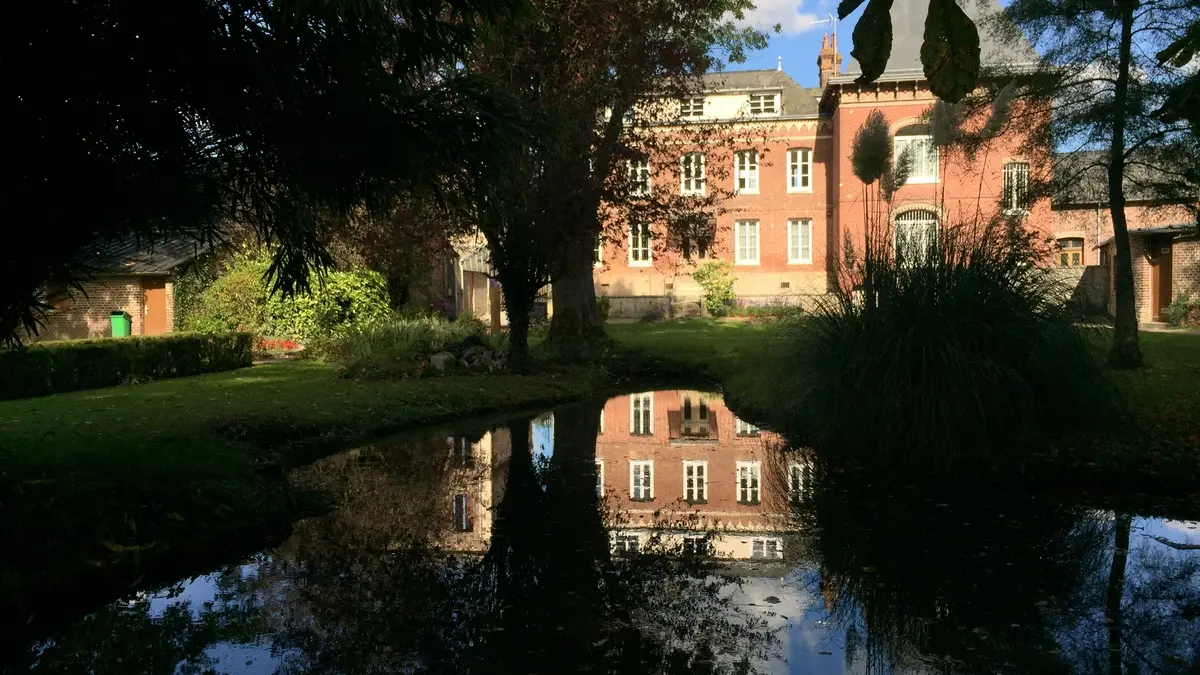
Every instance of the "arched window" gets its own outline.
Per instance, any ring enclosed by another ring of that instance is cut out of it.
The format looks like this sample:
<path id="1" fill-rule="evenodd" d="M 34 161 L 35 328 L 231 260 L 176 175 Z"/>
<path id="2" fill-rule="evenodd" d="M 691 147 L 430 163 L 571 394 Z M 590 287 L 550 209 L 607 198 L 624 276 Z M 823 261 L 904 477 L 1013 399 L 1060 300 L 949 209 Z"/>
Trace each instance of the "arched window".
<path id="1" fill-rule="evenodd" d="M 927 125 L 909 125 L 898 130 L 895 135 L 894 142 L 894 162 L 898 163 L 907 152 L 911 160 L 907 183 L 933 183 L 938 181 L 938 173 L 939 155 Z"/>
<path id="2" fill-rule="evenodd" d="M 927 209 L 911 209 L 898 214 L 895 219 L 894 228 L 894 249 L 898 258 L 912 260 L 922 260 L 927 256 L 937 240 L 938 232 L 938 218 L 936 213 Z"/>

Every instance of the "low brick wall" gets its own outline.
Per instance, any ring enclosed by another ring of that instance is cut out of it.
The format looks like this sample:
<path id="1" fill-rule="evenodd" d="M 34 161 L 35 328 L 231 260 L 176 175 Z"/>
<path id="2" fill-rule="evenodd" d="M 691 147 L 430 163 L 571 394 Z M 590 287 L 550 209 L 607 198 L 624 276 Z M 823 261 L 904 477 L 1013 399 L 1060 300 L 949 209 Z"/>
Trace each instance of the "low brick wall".
<path id="1" fill-rule="evenodd" d="M 1060 285 L 1061 299 L 1065 302 L 1069 302 L 1088 314 L 1105 314 L 1108 307 L 1109 285 L 1109 271 L 1107 267 L 1096 265 L 1083 267 L 1052 268 L 1051 273 Z"/>

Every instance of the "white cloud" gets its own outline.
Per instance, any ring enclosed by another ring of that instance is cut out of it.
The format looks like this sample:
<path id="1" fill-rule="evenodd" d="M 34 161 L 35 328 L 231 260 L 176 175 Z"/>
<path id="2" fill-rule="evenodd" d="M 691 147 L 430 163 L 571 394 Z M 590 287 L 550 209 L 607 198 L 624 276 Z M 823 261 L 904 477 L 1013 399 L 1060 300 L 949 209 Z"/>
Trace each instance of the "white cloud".
<path id="1" fill-rule="evenodd" d="M 755 10 L 747 13 L 745 23 L 758 29 L 771 31 L 776 24 L 781 25 L 782 35 L 796 35 L 818 28 L 821 24 L 815 25 L 811 23 L 822 18 L 815 14 L 800 11 L 803 3 L 796 0 L 757 0 Z"/>

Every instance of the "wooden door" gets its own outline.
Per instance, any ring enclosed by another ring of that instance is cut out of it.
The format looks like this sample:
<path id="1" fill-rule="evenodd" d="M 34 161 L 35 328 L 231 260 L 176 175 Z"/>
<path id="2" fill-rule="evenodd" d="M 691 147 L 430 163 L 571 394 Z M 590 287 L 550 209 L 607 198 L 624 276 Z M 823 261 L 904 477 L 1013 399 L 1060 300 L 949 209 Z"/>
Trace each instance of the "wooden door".
<path id="1" fill-rule="evenodd" d="M 144 294 L 143 309 L 143 335 L 160 335 L 168 332 L 166 306 L 166 279 L 162 277 L 148 277 L 143 279 L 143 290 Z"/>
<path id="2" fill-rule="evenodd" d="M 1172 239 L 1165 237 L 1150 238 L 1148 244 L 1150 248 L 1149 255 L 1151 267 L 1151 298 L 1152 318 L 1156 321 L 1163 321 L 1163 310 L 1171 303 L 1172 295 Z"/>

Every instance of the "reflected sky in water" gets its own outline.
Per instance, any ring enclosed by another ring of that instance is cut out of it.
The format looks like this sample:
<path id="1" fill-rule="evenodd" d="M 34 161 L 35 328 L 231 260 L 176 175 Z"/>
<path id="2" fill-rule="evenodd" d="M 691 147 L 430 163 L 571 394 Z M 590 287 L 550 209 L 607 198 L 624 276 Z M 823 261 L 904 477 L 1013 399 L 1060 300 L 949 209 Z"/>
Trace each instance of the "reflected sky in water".
<path id="1" fill-rule="evenodd" d="M 994 491 L 973 485 L 912 486 L 829 466 L 811 453 L 786 449 L 784 441 L 737 418 L 714 393 L 668 389 L 582 404 L 493 428 L 467 428 L 421 440 L 379 444 L 329 457 L 297 472 L 294 480 L 339 498 L 336 512 L 297 524 L 292 538 L 277 547 L 205 575 L 113 603 L 28 648 L 13 673 L 389 673 L 592 672 L 625 673 L 1198 673 L 1200 664 L 1200 524 L 1117 512 L 1100 503 Z"/>

